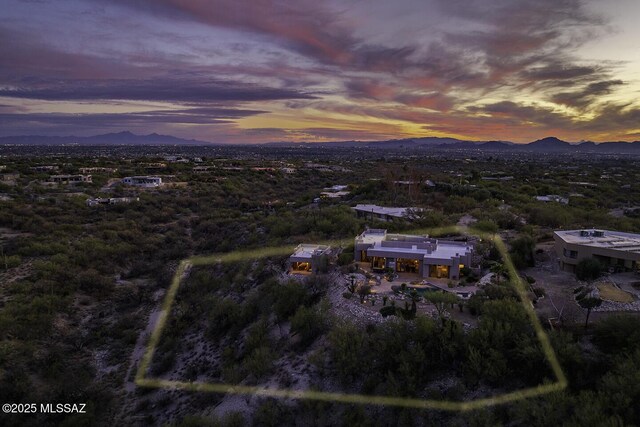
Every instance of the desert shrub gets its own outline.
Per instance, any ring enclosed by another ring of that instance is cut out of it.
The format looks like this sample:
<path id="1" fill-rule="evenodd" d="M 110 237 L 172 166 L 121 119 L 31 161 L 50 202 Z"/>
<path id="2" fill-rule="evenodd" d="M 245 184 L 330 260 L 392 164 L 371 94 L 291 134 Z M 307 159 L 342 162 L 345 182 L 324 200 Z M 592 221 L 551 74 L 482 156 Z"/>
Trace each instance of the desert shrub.
<path id="1" fill-rule="evenodd" d="M 594 341 L 602 351 L 612 354 L 619 354 L 625 352 L 631 352 L 640 349 L 640 319 L 636 316 L 621 314 L 623 315 L 616 315 L 605 318 L 596 323 L 594 337 Z"/>
<path id="2" fill-rule="evenodd" d="M 1 258 L 0 261 L 3 265 L 2 266 L 6 268 L 13 268 L 17 267 L 21 264 L 22 260 L 21 256 L 17 255 L 14 255 L 10 256 L 6 256 L 3 261 Z"/>
<path id="3" fill-rule="evenodd" d="M 337 261 L 338 265 L 343 266 L 347 265 L 353 262 L 354 260 L 354 256 L 353 251 L 349 252 L 345 250 L 338 257 Z"/>
<path id="4" fill-rule="evenodd" d="M 275 300 L 273 308 L 276 315 L 281 321 L 287 319 L 292 315 L 293 315 L 300 305 L 303 305 L 308 301 L 309 295 L 305 286 L 293 281 L 276 287 Z"/>
<path id="5" fill-rule="evenodd" d="M 596 279 L 602 275 L 603 269 L 602 265 L 597 260 L 590 258 L 586 258 L 578 262 L 576 266 L 576 276 L 579 280 L 583 280 L 587 281 Z"/>
<path id="6" fill-rule="evenodd" d="M 520 269 L 528 267 L 533 267 L 535 264 L 534 254 L 535 246 L 534 240 L 528 236 L 522 236 L 511 242 L 511 248 L 509 252 L 512 261 L 515 267 Z"/>
<path id="7" fill-rule="evenodd" d="M 247 358 L 244 359 L 243 366 L 246 370 L 248 374 L 252 375 L 258 379 L 262 378 L 271 372 L 273 368 L 274 353 L 269 347 L 259 347 L 252 351 Z"/>
<path id="8" fill-rule="evenodd" d="M 394 316 L 396 315 L 396 311 L 397 311 L 395 306 L 383 306 L 379 311 L 380 313 L 383 317 Z"/>
<path id="9" fill-rule="evenodd" d="M 486 233 L 496 233 L 499 229 L 498 225 L 493 221 L 491 220 L 482 220 L 473 224 L 472 228 Z"/>
<path id="10" fill-rule="evenodd" d="M 320 306 L 309 307 L 301 306 L 291 318 L 291 332 L 300 336 L 300 341 L 301 345 L 305 346 L 311 343 L 327 329 L 327 321 L 325 312 Z"/>

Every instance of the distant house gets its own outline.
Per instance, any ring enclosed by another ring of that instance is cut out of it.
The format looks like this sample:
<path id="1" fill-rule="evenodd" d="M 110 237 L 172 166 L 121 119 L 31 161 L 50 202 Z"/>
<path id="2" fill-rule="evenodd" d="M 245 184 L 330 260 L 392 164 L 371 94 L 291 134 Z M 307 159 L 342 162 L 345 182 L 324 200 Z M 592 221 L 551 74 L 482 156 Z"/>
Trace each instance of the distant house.
<path id="1" fill-rule="evenodd" d="M 134 176 L 132 177 L 126 177 L 122 179 L 122 184 L 128 185 L 146 188 L 155 188 L 163 186 L 162 178 L 155 176 Z"/>
<path id="2" fill-rule="evenodd" d="M 169 162 L 176 163 L 189 163 L 189 159 L 181 156 L 171 155 L 167 156 L 165 156 L 164 159 Z"/>
<path id="3" fill-rule="evenodd" d="M 637 270 L 640 266 L 640 234 L 594 229 L 584 229 L 582 230 L 566 230 L 554 232 L 555 250 L 559 260 L 560 268 L 565 271 L 574 272 L 577 264 L 584 259 L 594 259 L 600 262 L 605 267 L 623 271 L 628 270 Z"/>
<path id="4" fill-rule="evenodd" d="M 365 262 L 370 264 L 372 271 L 384 271 L 388 269 L 398 272 L 416 273 L 422 277 L 458 279 L 460 275 L 460 269 L 471 264 L 474 246 L 466 242 L 449 241 L 431 238 L 426 236 L 395 234 L 389 234 L 383 229 L 368 229 L 355 238 L 354 251 L 354 257 L 357 262 Z"/>
<path id="5" fill-rule="evenodd" d="M 87 183 L 92 183 L 92 175 L 84 175 L 78 174 L 76 175 L 51 175 L 47 180 L 47 182 L 52 183 L 66 184 Z"/>
<path id="6" fill-rule="evenodd" d="M 323 245 L 301 244 L 296 247 L 294 253 L 288 258 L 289 270 L 292 273 L 315 273 L 322 267 L 322 263 L 330 253 L 330 247 Z"/>
<path id="7" fill-rule="evenodd" d="M 139 201 L 139 197 L 119 197 L 117 198 L 97 198 L 87 199 L 86 203 L 88 207 L 93 207 L 103 205 L 112 205 L 117 204 L 130 203 L 135 201 Z"/>
<path id="8" fill-rule="evenodd" d="M 584 182 L 569 182 L 569 184 L 577 186 L 588 187 L 593 188 L 597 187 L 597 185 L 596 183 Z"/>
<path id="9" fill-rule="evenodd" d="M 348 185 L 333 185 L 333 186 L 325 188 L 324 187 L 324 191 L 329 192 L 338 192 L 346 190 L 348 187 Z"/>
<path id="10" fill-rule="evenodd" d="M 101 167 L 85 167 L 79 169 L 80 173 L 84 174 L 89 173 L 113 173 L 117 172 L 117 168 Z"/>
<path id="11" fill-rule="evenodd" d="M 338 199 L 346 196 L 350 194 L 350 191 L 345 191 L 348 187 L 348 185 L 335 185 L 330 187 L 324 188 L 324 191 L 320 193 L 320 198 L 331 199 Z"/>
<path id="12" fill-rule="evenodd" d="M 514 176 L 485 176 L 480 179 L 487 181 L 510 181 L 514 179 Z"/>
<path id="13" fill-rule="evenodd" d="M 319 193 L 321 198 L 330 199 L 337 199 L 345 197 L 352 193 L 348 192 L 350 191 L 338 191 L 332 192 L 327 191 Z"/>
<path id="14" fill-rule="evenodd" d="M 209 171 L 215 168 L 214 166 L 197 166 L 193 167 L 192 171 L 196 173 L 204 173 Z"/>
<path id="15" fill-rule="evenodd" d="M 162 162 L 153 162 L 149 163 L 143 163 L 139 165 L 144 168 L 148 171 L 153 171 L 157 170 L 166 169 L 167 168 L 167 164 Z"/>
<path id="16" fill-rule="evenodd" d="M 567 204 L 569 203 L 569 199 L 558 195 L 548 195 L 544 196 L 534 196 L 537 201 L 546 203 L 550 202 L 554 202 L 562 204 Z"/>
<path id="17" fill-rule="evenodd" d="M 412 219 L 416 213 L 422 210 L 421 208 L 411 207 L 384 207 L 376 205 L 366 204 L 359 204 L 352 208 L 356 213 L 358 217 L 373 220 L 378 220 L 388 222 L 401 219 Z"/>
<path id="18" fill-rule="evenodd" d="M 283 173 L 288 174 L 292 174 L 296 172 L 296 170 L 295 168 L 287 167 L 283 167 L 279 170 Z"/>

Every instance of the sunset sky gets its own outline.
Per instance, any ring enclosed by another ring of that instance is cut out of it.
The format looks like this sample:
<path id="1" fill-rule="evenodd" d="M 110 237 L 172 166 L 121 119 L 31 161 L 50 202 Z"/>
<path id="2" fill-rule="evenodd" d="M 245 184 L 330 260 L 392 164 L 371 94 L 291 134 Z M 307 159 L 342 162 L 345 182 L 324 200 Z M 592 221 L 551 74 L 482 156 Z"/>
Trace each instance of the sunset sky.
<path id="1" fill-rule="evenodd" d="M 137 133 L 160 133 L 215 142 L 246 143 L 282 141 L 370 140 L 426 136 L 448 136 L 478 140 L 507 140 L 525 142 L 552 135 L 571 141 L 640 140 L 640 1 L 634 0 L 65 0 L 2 0 L 0 19 L 0 135 L 90 135 L 127 130 Z"/>

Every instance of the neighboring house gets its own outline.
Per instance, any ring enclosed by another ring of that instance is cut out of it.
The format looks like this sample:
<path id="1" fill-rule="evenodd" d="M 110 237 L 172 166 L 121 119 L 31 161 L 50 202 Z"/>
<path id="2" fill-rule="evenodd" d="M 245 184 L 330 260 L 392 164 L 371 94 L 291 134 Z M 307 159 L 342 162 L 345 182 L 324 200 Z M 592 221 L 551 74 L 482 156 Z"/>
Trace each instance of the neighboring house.
<path id="1" fill-rule="evenodd" d="M 567 230 L 554 232 L 555 250 L 559 260 L 560 268 L 565 271 L 575 272 L 575 267 L 580 260 L 590 258 L 595 259 L 608 268 L 625 271 L 638 269 L 640 265 L 640 234 L 627 233 L 615 231 L 591 229 L 581 230 Z"/>
<path id="2" fill-rule="evenodd" d="M 165 156 L 165 158 L 164 159 L 169 162 L 176 163 L 189 163 L 189 159 L 181 156 L 169 155 L 171 156 Z"/>
<path id="3" fill-rule="evenodd" d="M 101 167 L 85 167 L 79 169 L 80 173 L 84 174 L 87 173 L 113 173 L 117 172 L 117 168 Z"/>
<path id="4" fill-rule="evenodd" d="M 85 183 L 92 183 L 92 175 L 83 175 L 79 174 L 77 175 L 51 175 L 47 180 L 47 182 L 52 183 L 68 184 Z"/>
<path id="5" fill-rule="evenodd" d="M 148 171 L 154 171 L 158 170 L 165 169 L 167 168 L 167 164 L 162 162 L 153 162 L 151 163 L 141 163 L 140 166 L 145 168 Z"/>
<path id="6" fill-rule="evenodd" d="M 358 217 L 374 220 L 389 222 L 400 219 L 412 219 L 415 213 L 422 210 L 420 208 L 410 207 L 384 207 L 376 205 L 364 204 L 359 204 L 352 208 L 356 213 Z"/>
<path id="7" fill-rule="evenodd" d="M 558 195 L 548 195 L 544 196 L 535 196 L 535 200 L 546 203 L 550 202 L 554 202 L 563 204 L 567 204 L 569 203 L 569 199 Z"/>
<path id="8" fill-rule="evenodd" d="M 324 188 L 324 191 L 329 192 L 338 192 L 345 191 L 348 187 L 348 185 L 335 185 L 330 187 Z"/>
<path id="9" fill-rule="evenodd" d="M 352 193 L 348 192 L 350 191 L 338 191 L 332 192 L 327 191 L 319 193 L 321 198 L 330 199 L 337 199 L 345 197 Z"/>
<path id="10" fill-rule="evenodd" d="M 134 176 L 132 177 L 126 177 L 122 179 L 122 183 L 128 185 L 146 188 L 154 188 L 159 187 L 163 185 L 162 178 L 155 176 Z"/>
<path id="11" fill-rule="evenodd" d="M 345 191 L 348 187 L 348 185 L 335 185 L 331 187 L 324 188 L 324 191 L 320 193 L 320 198 L 331 199 L 338 199 L 349 195 L 350 193 L 349 191 Z"/>
<path id="12" fill-rule="evenodd" d="M 196 173 L 202 173 L 207 172 L 216 168 L 213 166 L 196 166 L 191 170 Z"/>
<path id="13" fill-rule="evenodd" d="M 301 244 L 296 247 L 294 253 L 288 258 L 289 270 L 292 273 L 314 273 L 323 267 L 323 262 L 326 262 L 326 258 L 329 254 L 331 249 L 330 246 L 309 244 Z"/>
<path id="14" fill-rule="evenodd" d="M 368 262 L 373 270 L 382 271 L 390 269 L 397 272 L 405 272 L 416 273 L 422 277 L 458 279 L 460 275 L 460 269 L 471 264 L 473 252 L 473 245 L 466 242 L 449 241 L 414 235 L 389 234 L 383 229 L 370 229 L 365 231 L 355 239 L 355 249 L 354 257 L 357 262 Z"/>
<path id="15" fill-rule="evenodd" d="M 514 179 L 514 176 L 485 176 L 480 179 L 487 181 L 510 181 Z"/>
<path id="16" fill-rule="evenodd" d="M 139 197 L 120 197 L 118 198 L 101 198 L 87 199 L 86 203 L 88 207 L 93 207 L 101 205 L 109 205 L 126 203 L 130 203 L 135 201 L 139 201 Z"/>
<path id="17" fill-rule="evenodd" d="M 31 170 L 38 172 L 44 172 L 57 171 L 59 170 L 59 166 L 55 165 L 40 165 L 38 166 L 30 167 Z"/>
<path id="18" fill-rule="evenodd" d="M 569 182 L 569 184 L 578 186 L 595 188 L 597 185 L 596 183 L 584 182 Z"/>

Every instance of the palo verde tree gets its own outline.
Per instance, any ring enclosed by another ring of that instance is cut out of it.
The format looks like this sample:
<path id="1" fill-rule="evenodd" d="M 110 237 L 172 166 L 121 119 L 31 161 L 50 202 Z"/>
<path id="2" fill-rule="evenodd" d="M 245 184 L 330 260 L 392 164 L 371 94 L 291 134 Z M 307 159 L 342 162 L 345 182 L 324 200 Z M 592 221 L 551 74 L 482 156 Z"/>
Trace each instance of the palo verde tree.
<path id="1" fill-rule="evenodd" d="M 583 308 L 587 310 L 586 318 L 585 323 L 585 328 L 589 327 L 588 326 L 588 322 L 590 314 L 593 308 L 599 307 L 602 303 L 602 299 L 596 297 L 586 296 L 578 300 L 579 305 Z"/>
<path id="2" fill-rule="evenodd" d="M 446 304 L 452 305 L 458 301 L 457 295 L 448 292 L 438 291 L 436 292 L 429 292 L 425 294 L 425 299 L 430 302 L 435 306 L 439 316 L 444 325 L 444 315 L 446 311 Z"/>

